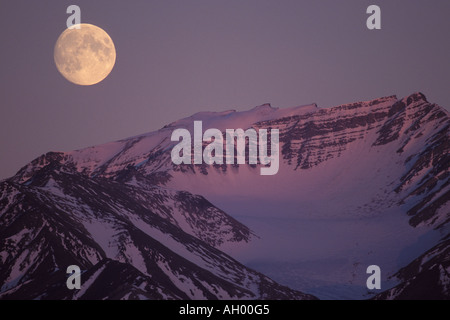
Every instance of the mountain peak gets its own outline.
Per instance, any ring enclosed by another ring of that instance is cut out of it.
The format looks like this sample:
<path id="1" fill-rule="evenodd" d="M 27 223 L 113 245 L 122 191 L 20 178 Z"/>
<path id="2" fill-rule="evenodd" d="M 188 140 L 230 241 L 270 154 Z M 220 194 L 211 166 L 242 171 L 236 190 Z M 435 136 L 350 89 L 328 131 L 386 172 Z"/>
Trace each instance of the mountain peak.
<path id="1" fill-rule="evenodd" d="M 425 95 L 421 92 L 416 92 L 406 97 L 402 100 L 407 104 L 405 105 L 409 105 L 414 102 L 418 102 L 421 101 L 425 103 L 428 103 L 428 101 Z"/>
<path id="2" fill-rule="evenodd" d="M 275 110 L 279 109 L 277 108 L 272 107 L 270 103 L 264 103 L 264 104 L 257 106 L 252 109 L 252 111 L 267 110 Z"/>

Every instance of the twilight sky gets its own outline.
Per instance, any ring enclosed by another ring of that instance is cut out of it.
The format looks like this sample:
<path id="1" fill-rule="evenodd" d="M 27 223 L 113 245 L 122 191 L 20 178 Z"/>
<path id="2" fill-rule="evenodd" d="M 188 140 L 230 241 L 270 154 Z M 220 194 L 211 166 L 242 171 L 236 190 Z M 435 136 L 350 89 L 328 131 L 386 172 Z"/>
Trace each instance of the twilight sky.
<path id="1" fill-rule="evenodd" d="M 166 124 L 200 111 L 246 110 L 267 102 L 276 107 L 288 107 L 316 102 L 321 108 L 394 94 L 401 98 L 416 91 L 422 91 L 431 102 L 450 108 L 450 1 L 446 0 L 340 0 L 134 0 L 58 1 L 0 0 L 0 179 L 12 176 L 18 169 L 38 156 L 49 151 L 68 151 L 119 139 L 159 129 Z M 81 87 L 68 82 L 58 73 L 53 60 L 53 51 L 56 40 L 66 27 L 66 9 L 72 3 L 81 7 L 81 21 L 102 27 L 113 39 L 117 52 L 116 66 L 107 79 L 92 87 Z M 366 28 L 366 8 L 372 4 L 380 5 L 382 12 L 382 30 L 370 31 Z"/>

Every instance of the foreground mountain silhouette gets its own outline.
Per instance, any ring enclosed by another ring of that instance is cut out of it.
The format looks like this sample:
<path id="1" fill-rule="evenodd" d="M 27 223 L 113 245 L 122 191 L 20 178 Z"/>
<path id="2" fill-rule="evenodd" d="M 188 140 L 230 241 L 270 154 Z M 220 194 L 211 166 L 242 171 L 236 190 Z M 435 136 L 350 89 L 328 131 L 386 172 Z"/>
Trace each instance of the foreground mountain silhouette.
<path id="1" fill-rule="evenodd" d="M 325 109 L 310 105 L 278 110 L 266 104 L 244 112 L 202 112 L 170 124 L 158 131 L 107 144 L 70 152 L 50 152 L 34 160 L 12 177 L 0 183 L 0 272 L 1 298 L 52 299 L 310 299 L 306 292 L 322 298 L 352 298 L 356 299 L 449 298 L 449 231 L 450 212 L 449 135 L 450 119 L 446 110 L 427 101 L 423 94 L 415 93 L 401 100 L 392 96 Z M 177 128 L 191 129 L 195 120 L 203 121 L 203 128 L 280 129 L 280 170 L 275 176 L 265 177 L 259 175 L 259 165 L 174 165 L 171 161 L 171 133 Z M 84 270 L 81 291 L 69 291 L 65 285 L 65 269 L 74 263 Z M 369 292 L 365 286 L 367 265 L 378 264 L 382 271 L 382 290 Z"/>

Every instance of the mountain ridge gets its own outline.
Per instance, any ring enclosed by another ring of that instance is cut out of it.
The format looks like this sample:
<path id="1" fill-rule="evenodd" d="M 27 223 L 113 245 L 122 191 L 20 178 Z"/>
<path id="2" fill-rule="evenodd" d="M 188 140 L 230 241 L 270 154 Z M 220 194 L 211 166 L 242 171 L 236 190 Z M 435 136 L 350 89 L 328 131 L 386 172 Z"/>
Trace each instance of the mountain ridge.
<path id="1" fill-rule="evenodd" d="M 446 109 L 428 102 L 424 94 L 417 92 L 401 99 L 391 96 L 328 108 L 318 108 L 316 104 L 280 109 L 265 104 L 247 111 L 203 112 L 171 123 L 160 130 L 109 143 L 70 152 L 50 152 L 37 158 L 19 170 L 16 175 L 1 182 L 0 218 L 3 222 L 1 244 L 10 251 L 2 251 L 2 262 L 10 262 L 0 281 L 9 291 L 15 288 L 13 279 L 4 278 L 11 271 L 17 272 L 22 257 L 13 247 L 27 242 L 19 227 L 10 226 L 12 212 L 23 212 L 25 203 L 34 211 L 45 210 L 57 222 L 65 215 L 76 212 L 73 231 L 69 225 L 62 230 L 84 243 L 82 256 L 94 255 L 95 264 L 79 257 L 91 269 L 99 263 L 106 268 L 130 270 L 137 267 L 144 280 L 149 269 L 177 286 L 146 282 L 149 288 L 158 288 L 168 297 L 219 297 L 201 282 L 192 282 L 194 268 L 212 271 L 214 280 L 226 293 L 221 296 L 263 297 L 242 283 L 252 283 L 253 287 L 264 282 L 282 298 L 312 298 L 306 292 L 325 298 L 362 297 L 368 294 L 363 288 L 365 275 L 360 265 L 377 262 L 383 264 L 385 285 L 398 288 L 394 293 L 377 296 L 381 298 L 401 298 L 406 290 L 413 290 L 417 297 L 419 273 L 435 268 L 418 258 L 427 251 L 439 251 L 438 259 L 443 267 L 435 284 L 436 296 L 447 295 L 446 282 L 448 251 L 442 249 L 450 218 L 449 138 L 450 119 Z M 278 129 L 280 133 L 280 172 L 271 178 L 260 177 L 256 165 L 174 165 L 170 160 L 171 132 L 178 127 L 192 130 L 194 120 L 204 121 L 204 128 Z M 155 266 L 148 257 L 141 261 L 148 253 L 140 241 L 141 236 L 164 245 L 159 251 L 167 262 L 175 259 L 177 267 Z M 235 259 L 228 270 L 244 270 L 252 280 L 235 277 L 231 281 L 227 275 L 216 270 L 225 256 L 215 253 L 217 248 Z M 321 261 L 328 257 L 337 262 L 333 270 L 317 275 L 305 267 L 314 259 Z M 280 287 L 240 265 L 237 261 L 253 267 L 281 283 L 293 285 L 300 292 Z M 187 293 L 173 276 L 173 269 L 188 264 L 192 266 L 182 272 L 190 285 Z M 285 273 L 269 266 L 280 261 L 293 268 Z M 332 284 L 337 292 L 328 296 L 318 283 Z M 127 282 L 128 297 L 137 297 L 136 284 Z M 103 233 L 115 239 L 112 244 L 98 235 Z M 324 228 L 336 229 L 336 233 L 321 234 Z M 204 253 L 209 258 L 207 266 L 201 262 Z M 277 234 L 286 228 L 283 241 Z M 424 270 L 407 265 L 424 265 Z M 30 222 L 24 218 L 23 231 Z M 385 246 L 392 246 L 388 253 L 383 252 Z M 170 258 L 174 249 L 179 258 Z M 47 231 L 43 241 L 51 236 L 51 231 Z M 265 265 L 255 265 L 253 261 L 263 261 Z M 189 294 L 193 288 L 202 294 Z M 351 286 L 347 293 L 338 291 Z M 97 235 L 87 239 L 83 234 Z M 52 212 L 60 212 L 54 218 Z"/>

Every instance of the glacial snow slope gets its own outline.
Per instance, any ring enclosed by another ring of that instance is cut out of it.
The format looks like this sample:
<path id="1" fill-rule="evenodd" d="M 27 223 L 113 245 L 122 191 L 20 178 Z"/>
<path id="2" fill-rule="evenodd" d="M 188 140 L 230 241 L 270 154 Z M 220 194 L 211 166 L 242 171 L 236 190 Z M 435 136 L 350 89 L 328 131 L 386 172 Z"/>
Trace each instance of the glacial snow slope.
<path id="1" fill-rule="evenodd" d="M 312 105 L 281 109 L 265 105 L 243 112 L 228 111 L 219 113 L 203 112 L 172 123 L 157 131 L 111 143 L 70 152 L 49 153 L 38 158 L 23 168 L 13 177 L 3 183 L 2 199 L 0 208 L 20 211 L 24 201 L 22 188 L 34 187 L 41 175 L 46 178 L 50 175 L 68 175 L 76 180 L 68 184 L 95 183 L 90 192 L 97 196 L 97 189 L 110 185 L 133 199 L 121 204 L 119 217 L 135 217 L 132 202 L 136 201 L 157 216 L 192 237 L 220 249 L 243 263 L 269 275 L 279 282 L 323 298 L 369 298 L 380 292 L 368 292 L 365 286 L 367 265 L 377 264 L 382 268 L 383 291 L 395 286 L 395 294 L 378 295 L 385 298 L 400 297 L 403 288 L 413 288 L 420 297 L 418 286 L 413 286 L 418 273 L 431 268 L 421 256 L 427 252 L 440 251 L 436 258 L 442 264 L 434 289 L 448 296 L 448 251 L 445 242 L 450 218 L 449 155 L 450 143 L 449 135 L 450 119 L 446 110 L 427 101 L 423 94 L 415 93 L 402 99 L 392 96 L 325 109 Z M 176 128 L 186 128 L 192 132 L 194 121 L 203 121 L 203 129 L 279 129 L 280 133 L 280 170 L 275 176 L 260 176 L 259 165 L 174 165 L 169 157 L 174 144 L 169 137 Z M 117 234 L 124 233 L 117 226 L 105 227 L 108 221 L 97 215 L 92 226 L 81 223 L 89 233 L 103 234 L 106 239 L 93 239 L 105 252 L 104 258 L 126 263 L 126 254 L 108 251 L 110 241 L 118 245 Z M 67 195 L 65 182 L 60 185 L 61 198 L 53 198 L 43 202 L 58 204 Z M 113 196 L 104 200 L 107 207 L 123 196 Z M 155 236 L 153 230 L 143 231 L 170 248 L 167 243 Z M 203 254 L 185 256 L 177 251 L 186 260 L 198 259 Z M 189 198 L 182 204 L 178 204 L 180 193 Z M 50 188 L 54 182 L 50 181 L 38 188 Z M 214 217 L 204 221 L 205 210 Z M 131 265 L 139 270 L 139 263 L 133 259 Z M 210 262 L 213 270 L 220 264 Z"/>

